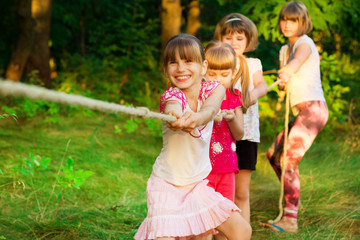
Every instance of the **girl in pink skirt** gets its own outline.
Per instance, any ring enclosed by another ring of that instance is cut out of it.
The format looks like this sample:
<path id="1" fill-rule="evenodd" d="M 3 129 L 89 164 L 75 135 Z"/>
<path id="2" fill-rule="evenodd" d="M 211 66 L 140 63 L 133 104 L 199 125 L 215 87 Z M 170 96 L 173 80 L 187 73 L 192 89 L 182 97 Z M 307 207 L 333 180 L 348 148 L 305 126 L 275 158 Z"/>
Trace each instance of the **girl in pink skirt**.
<path id="1" fill-rule="evenodd" d="M 161 95 L 160 112 L 176 116 L 177 121 L 170 123 L 163 123 L 163 147 L 153 167 L 153 171 L 147 183 L 147 200 L 148 212 L 147 216 L 139 228 L 134 238 L 138 240 L 147 239 L 187 239 L 194 236 L 204 236 L 221 232 L 230 240 L 235 239 L 251 239 L 251 226 L 240 216 L 240 209 L 230 200 L 215 192 L 213 188 L 207 186 L 208 180 L 204 180 L 211 171 L 211 165 L 209 157 L 209 149 L 214 117 L 218 112 L 225 95 L 225 89 L 216 81 L 205 81 L 203 77 L 207 70 L 207 64 L 205 60 L 202 43 L 195 37 L 187 34 L 179 34 L 169 40 L 164 51 L 164 73 L 172 85 Z"/>

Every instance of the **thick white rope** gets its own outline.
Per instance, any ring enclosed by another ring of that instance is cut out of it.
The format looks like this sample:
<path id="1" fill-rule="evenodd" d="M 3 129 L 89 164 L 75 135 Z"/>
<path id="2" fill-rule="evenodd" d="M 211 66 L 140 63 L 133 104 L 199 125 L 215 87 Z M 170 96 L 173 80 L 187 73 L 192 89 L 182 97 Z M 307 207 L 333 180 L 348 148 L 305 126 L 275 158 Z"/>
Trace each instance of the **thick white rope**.
<path id="1" fill-rule="evenodd" d="M 274 87 L 278 85 L 280 85 L 278 84 L 282 81 L 280 79 L 278 80 L 269 86 L 268 87 L 267 89 L 268 91 Z"/>
<path id="2" fill-rule="evenodd" d="M 90 109 L 104 112 L 121 113 L 143 118 L 150 118 L 170 122 L 176 121 L 176 117 L 151 111 L 145 107 L 130 107 L 113 103 L 111 103 L 82 96 L 78 95 L 64 93 L 51 90 L 37 86 L 16 82 L 9 80 L 2 80 L 0 77 L 0 96 L 7 96 L 26 97 L 35 100 L 43 100 L 62 104 L 76 106 L 85 107 Z M 278 85 L 280 81 L 280 79 L 268 87 L 268 90 Z M 220 114 L 224 117 L 227 114 L 225 113 Z"/>
<path id="3" fill-rule="evenodd" d="M 0 95 L 4 96 L 8 96 L 25 97 L 36 100 L 44 100 L 52 102 L 75 106 L 85 107 L 94 110 L 105 112 L 121 113 L 143 118 L 150 118 L 170 122 L 176 121 L 176 117 L 151 111 L 145 107 L 141 107 L 135 108 L 108 102 L 93 99 L 78 95 L 64 93 L 51 90 L 36 86 L 33 86 L 21 83 L 8 80 L 0 80 Z"/>

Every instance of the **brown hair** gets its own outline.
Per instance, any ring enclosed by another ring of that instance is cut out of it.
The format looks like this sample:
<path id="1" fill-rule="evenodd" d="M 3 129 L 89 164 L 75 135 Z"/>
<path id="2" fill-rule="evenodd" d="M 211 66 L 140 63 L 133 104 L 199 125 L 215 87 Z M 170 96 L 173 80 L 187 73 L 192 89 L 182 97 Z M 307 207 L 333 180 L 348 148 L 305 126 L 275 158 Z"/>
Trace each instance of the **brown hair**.
<path id="1" fill-rule="evenodd" d="M 212 40 L 214 41 L 209 42 L 205 50 L 205 58 L 208 62 L 208 69 L 221 70 L 232 69 L 230 70 L 234 71 L 236 67 L 236 56 L 235 52 L 232 47 L 228 44 L 220 41 L 216 41 Z M 249 73 L 248 66 L 244 57 L 240 56 L 240 65 L 239 69 L 236 74 L 231 81 L 230 90 L 235 95 L 234 88 L 239 78 L 241 80 L 241 99 L 243 107 L 243 112 L 245 113 L 247 109 L 250 105 L 249 80 Z"/>
<path id="2" fill-rule="evenodd" d="M 183 33 L 173 36 L 167 43 L 164 49 L 163 55 L 164 63 L 164 67 L 167 67 L 168 63 L 176 59 L 176 54 L 178 53 L 181 59 L 185 59 L 192 60 L 201 64 L 205 60 L 205 56 L 202 44 L 199 39 L 192 35 Z"/>
<path id="3" fill-rule="evenodd" d="M 306 7 L 302 2 L 294 1 L 292 1 L 287 3 L 282 7 L 278 19 L 278 30 L 280 34 L 283 34 L 280 27 L 280 21 L 285 19 L 296 21 L 296 19 L 299 23 L 299 36 L 309 33 L 312 29 L 313 28 L 310 16 Z"/>
<path id="4" fill-rule="evenodd" d="M 226 16 L 220 20 L 216 27 L 213 39 L 216 40 L 222 41 L 222 38 L 224 35 L 236 33 L 236 32 L 240 33 L 244 33 L 247 39 L 247 44 L 246 48 L 244 52 L 254 51 L 258 45 L 258 34 L 257 29 L 254 23 L 250 19 L 243 15 L 239 13 L 231 13 Z"/>

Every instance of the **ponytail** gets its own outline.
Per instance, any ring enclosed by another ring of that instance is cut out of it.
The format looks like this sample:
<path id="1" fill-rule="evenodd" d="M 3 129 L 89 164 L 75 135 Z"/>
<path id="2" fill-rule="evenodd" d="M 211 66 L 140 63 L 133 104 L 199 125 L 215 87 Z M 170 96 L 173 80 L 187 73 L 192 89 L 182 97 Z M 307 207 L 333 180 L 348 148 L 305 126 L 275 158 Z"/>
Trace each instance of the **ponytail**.
<path id="1" fill-rule="evenodd" d="M 233 78 L 230 89 L 231 92 L 234 92 L 234 88 L 236 83 L 237 83 L 238 79 L 240 79 L 241 89 L 241 98 L 243 113 L 246 113 L 247 110 L 251 104 L 250 93 L 249 89 L 250 79 L 248 66 L 246 61 L 244 57 L 242 56 L 238 56 L 239 60 L 240 60 L 239 69 L 235 77 Z"/>

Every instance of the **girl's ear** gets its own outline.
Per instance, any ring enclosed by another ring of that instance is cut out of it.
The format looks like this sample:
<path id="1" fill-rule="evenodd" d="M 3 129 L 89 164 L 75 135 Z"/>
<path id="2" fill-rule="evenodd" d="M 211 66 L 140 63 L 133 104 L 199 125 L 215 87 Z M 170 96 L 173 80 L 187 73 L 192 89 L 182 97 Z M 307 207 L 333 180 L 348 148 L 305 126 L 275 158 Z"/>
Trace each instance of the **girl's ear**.
<path id="1" fill-rule="evenodd" d="M 208 64 L 207 60 L 204 60 L 202 66 L 201 75 L 205 75 L 207 71 Z"/>

